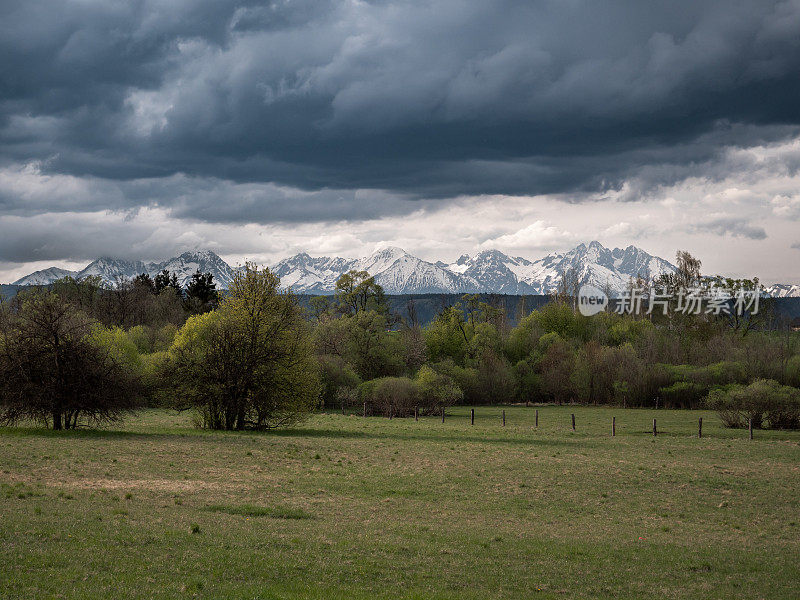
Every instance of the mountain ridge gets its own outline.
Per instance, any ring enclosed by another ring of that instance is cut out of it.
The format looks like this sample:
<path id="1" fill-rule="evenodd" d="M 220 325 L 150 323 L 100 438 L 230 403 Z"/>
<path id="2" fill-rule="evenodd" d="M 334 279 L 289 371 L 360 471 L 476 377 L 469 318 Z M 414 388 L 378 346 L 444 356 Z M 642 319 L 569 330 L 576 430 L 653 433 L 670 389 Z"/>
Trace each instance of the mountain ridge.
<path id="1" fill-rule="evenodd" d="M 509 255 L 495 249 L 483 250 L 474 255 L 464 254 L 452 263 L 426 261 L 394 246 L 382 248 L 363 258 L 313 257 L 304 251 L 269 265 L 285 287 L 302 294 L 325 295 L 334 293 L 336 280 L 344 273 L 351 270 L 367 270 L 388 294 L 433 294 L 490 293 L 516 295 L 547 295 L 557 290 L 564 273 L 572 271 L 579 285 L 589 284 L 616 294 L 625 290 L 631 279 L 641 278 L 648 280 L 677 269 L 672 263 L 632 245 L 622 248 L 607 248 L 597 241 L 583 243 L 565 252 L 553 252 L 535 260 Z M 55 267 L 37 271 L 15 281 L 12 285 L 45 285 L 67 275 L 75 277 L 99 276 L 106 285 L 113 285 L 121 279 L 130 279 L 143 272 L 152 276 L 165 269 L 177 274 L 179 282 L 184 288 L 195 271 L 212 272 L 219 289 L 226 289 L 230 284 L 236 270 L 211 250 L 188 251 L 161 262 L 128 261 L 106 257 L 97 259 L 79 271 L 69 271 Z M 800 297 L 800 285 L 776 284 L 767 288 L 767 294 L 777 297 Z"/>

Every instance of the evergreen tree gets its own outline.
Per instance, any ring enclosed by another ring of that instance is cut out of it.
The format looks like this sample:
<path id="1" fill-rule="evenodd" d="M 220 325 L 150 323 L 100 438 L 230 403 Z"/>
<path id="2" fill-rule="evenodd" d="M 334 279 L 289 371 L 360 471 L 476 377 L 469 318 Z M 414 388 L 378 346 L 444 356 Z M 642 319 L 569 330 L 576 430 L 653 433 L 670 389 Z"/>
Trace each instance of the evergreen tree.
<path id="1" fill-rule="evenodd" d="M 174 288 L 178 294 L 182 296 L 183 291 L 178 281 L 176 273 L 171 273 L 166 269 L 157 274 L 154 279 L 155 292 L 158 294 L 166 288 Z"/>
<path id="2" fill-rule="evenodd" d="M 186 289 L 186 304 L 190 312 L 197 313 L 203 313 L 216 308 L 219 302 L 219 295 L 211 273 L 201 273 L 198 269 L 193 275 Z"/>
<path id="3" fill-rule="evenodd" d="M 142 273 L 133 278 L 133 283 L 135 286 L 139 286 L 152 292 L 153 293 L 157 293 L 155 283 L 148 273 Z"/>

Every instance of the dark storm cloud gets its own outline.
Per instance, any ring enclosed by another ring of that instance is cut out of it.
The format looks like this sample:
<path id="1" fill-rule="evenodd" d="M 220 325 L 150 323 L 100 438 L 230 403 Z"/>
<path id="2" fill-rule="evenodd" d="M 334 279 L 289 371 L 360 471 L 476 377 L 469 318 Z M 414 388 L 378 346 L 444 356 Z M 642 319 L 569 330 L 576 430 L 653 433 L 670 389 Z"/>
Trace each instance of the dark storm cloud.
<path id="1" fill-rule="evenodd" d="M 450 197 L 461 194 L 579 194 L 616 189 L 627 179 L 641 177 L 644 187 L 676 181 L 717 157 L 723 148 L 751 145 L 795 135 L 800 118 L 800 2 L 675 0 L 668 2 L 615 1 L 354 1 L 194 2 L 183 0 L 47 2 L 6 0 L 0 9 L 0 161 L 11 169 L 38 159 L 42 173 L 75 176 L 93 189 L 83 197 L 54 194 L 50 210 L 122 209 L 155 204 L 208 221 L 247 221 L 357 219 L 410 210 L 402 197 Z M 0 207 L 18 211 L 47 209 L 15 193 L 0 198 Z M 386 190 L 363 198 L 354 190 Z M 314 193 L 286 192 L 285 185 Z"/>

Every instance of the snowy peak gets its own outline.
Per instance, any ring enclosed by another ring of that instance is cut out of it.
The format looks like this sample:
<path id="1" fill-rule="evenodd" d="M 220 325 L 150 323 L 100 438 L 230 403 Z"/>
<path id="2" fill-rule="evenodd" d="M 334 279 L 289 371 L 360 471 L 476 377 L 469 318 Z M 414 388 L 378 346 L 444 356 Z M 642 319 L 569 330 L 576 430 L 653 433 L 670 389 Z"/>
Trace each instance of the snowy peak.
<path id="1" fill-rule="evenodd" d="M 143 262 L 139 261 L 133 262 L 106 257 L 102 257 L 94 261 L 82 270 L 77 273 L 75 277 L 79 279 L 90 277 L 98 277 L 106 284 L 112 286 L 121 280 L 131 279 L 144 272 L 147 272 L 147 267 Z"/>
<path id="2" fill-rule="evenodd" d="M 69 276 L 75 277 L 77 272 L 67 270 L 56 267 L 52 267 L 47 269 L 36 271 L 12 283 L 12 285 L 18 285 L 22 286 L 33 285 L 47 285 L 59 279 Z"/>
<path id="3" fill-rule="evenodd" d="M 607 249 L 599 241 L 592 241 L 588 245 L 583 243 L 565 253 L 552 253 L 533 262 L 521 257 L 510 257 L 497 250 L 485 250 L 473 257 L 463 256 L 447 267 L 452 272 L 465 276 L 477 283 L 478 291 L 484 292 L 514 294 L 548 294 L 557 290 L 565 273 L 574 273 L 579 284 L 592 284 L 604 289 L 609 288 L 613 292 L 623 292 L 631 278 L 651 279 L 665 272 L 673 272 L 676 268 L 665 260 L 655 257 L 636 247 Z"/>
<path id="4" fill-rule="evenodd" d="M 774 298 L 795 297 L 800 297 L 800 285 L 778 284 L 766 287 L 766 294 L 770 297 Z"/>
<path id="5" fill-rule="evenodd" d="M 171 273 L 175 273 L 181 286 L 186 288 L 192 276 L 198 270 L 203 273 L 211 273 L 218 288 L 227 289 L 233 280 L 234 270 L 214 252 L 206 250 L 204 251 L 193 251 L 185 252 L 179 256 L 157 264 L 152 263 L 147 266 L 147 271 L 139 271 L 146 272 L 152 276 L 166 269 Z"/>
<path id="6" fill-rule="evenodd" d="M 677 268 L 669 262 L 632 245 L 625 248 L 607 248 L 596 240 L 586 244 L 581 244 L 564 253 L 552 253 L 533 261 L 520 257 L 511 257 L 496 249 L 484 250 L 473 256 L 464 254 L 452 263 L 425 261 L 397 247 L 381 248 L 365 258 L 314 257 L 305 252 L 283 259 L 272 267 L 284 287 L 303 294 L 333 294 L 338 277 L 351 270 L 364 270 L 370 273 L 388 294 L 460 293 L 548 294 L 558 290 L 565 273 L 573 273 L 578 285 L 589 284 L 618 294 L 626 289 L 631 279 L 651 280 L 664 273 L 674 272 Z M 78 278 L 97 275 L 107 285 L 112 286 L 121 279 L 131 279 L 143 272 L 153 276 L 165 269 L 176 274 L 181 285 L 185 287 L 195 271 L 212 273 L 219 289 L 228 288 L 236 271 L 211 250 L 189 251 L 160 263 L 133 262 L 109 258 L 97 259 L 77 273 L 54 267 L 33 273 L 16 281 L 14 285 L 45 285 L 68 275 Z M 766 289 L 769 295 L 775 297 L 800 297 L 800 285 L 775 285 Z"/>
<path id="7" fill-rule="evenodd" d="M 273 272 L 279 277 L 283 286 L 302 293 L 319 294 L 331 294 L 340 275 L 354 268 L 357 261 L 350 259 L 323 257 L 314 258 L 304 252 L 282 260 L 272 267 Z"/>
<path id="8" fill-rule="evenodd" d="M 129 261 L 106 257 L 94 260 L 82 270 L 75 272 L 54 267 L 33 273 L 14 282 L 15 285 L 46 285 L 67 276 L 83 279 L 89 277 L 99 277 L 104 285 L 111 287 L 124 280 L 130 280 L 145 272 L 153 277 L 164 269 L 176 274 L 179 282 L 183 287 L 187 285 L 193 273 L 198 270 L 211 273 L 219 289 L 226 289 L 233 279 L 234 270 L 213 251 L 190 251 L 160 263 L 150 263 L 146 264 L 141 261 Z"/>
<path id="9" fill-rule="evenodd" d="M 664 259 L 653 256 L 641 249 L 631 245 L 624 249 L 616 248 L 610 250 L 595 240 L 588 245 L 582 244 L 564 254 L 554 253 L 546 256 L 534 262 L 533 277 L 548 291 L 556 290 L 564 273 L 573 273 L 580 285 L 588 284 L 618 293 L 626 289 L 629 281 L 640 277 L 644 280 L 651 280 L 664 273 L 675 272 L 676 267 Z"/>
<path id="10" fill-rule="evenodd" d="M 399 248 L 391 247 L 375 252 L 370 256 L 357 262 L 357 269 L 366 271 L 375 276 L 376 282 L 382 286 L 386 292 L 391 294 L 414 293 L 460 293 L 468 289 L 462 277 L 452 273 L 439 263 L 432 263 L 413 256 Z"/>

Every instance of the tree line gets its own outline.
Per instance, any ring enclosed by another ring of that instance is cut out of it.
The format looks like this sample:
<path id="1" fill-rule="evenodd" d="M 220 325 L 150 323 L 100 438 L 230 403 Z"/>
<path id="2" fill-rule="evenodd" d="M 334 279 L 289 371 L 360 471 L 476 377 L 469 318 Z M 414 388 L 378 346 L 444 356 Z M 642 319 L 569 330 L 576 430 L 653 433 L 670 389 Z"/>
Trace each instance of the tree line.
<path id="1" fill-rule="evenodd" d="M 97 280 L 62 279 L 50 286 L 25 291 L 0 307 L 0 421 L 8 424 L 31 418 L 60 429 L 116 420 L 140 406 L 164 406 L 192 410 L 197 425 L 214 429 L 264 429 L 296 423 L 316 408 L 363 407 L 370 414 L 400 416 L 437 413 L 452 404 L 489 404 L 513 402 L 612 404 L 628 407 L 714 408 L 732 426 L 799 427 L 800 415 L 800 333 L 763 327 L 757 315 L 698 314 L 617 314 L 608 310 L 587 318 L 577 311 L 569 274 L 551 302 L 523 316 L 512 328 L 503 308 L 467 294 L 454 304 L 442 305 L 435 320 L 424 328 L 415 320 L 412 300 L 403 316 L 390 312 L 382 289 L 368 272 L 354 270 L 338 279 L 334 295 L 314 298 L 305 310 L 271 271 L 249 264 L 236 274 L 229 290 L 218 294 L 211 274 L 196 273 L 184 291 L 173 274 L 143 275 L 105 290 Z M 659 282 L 677 291 L 709 281 L 700 275 L 700 262 L 686 253 L 678 253 L 678 272 Z"/>

